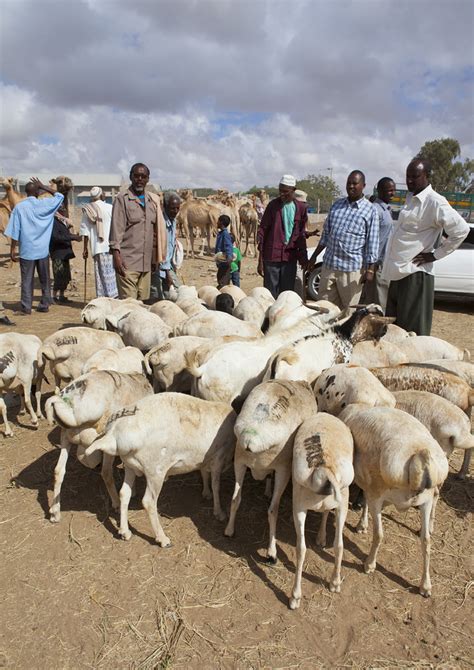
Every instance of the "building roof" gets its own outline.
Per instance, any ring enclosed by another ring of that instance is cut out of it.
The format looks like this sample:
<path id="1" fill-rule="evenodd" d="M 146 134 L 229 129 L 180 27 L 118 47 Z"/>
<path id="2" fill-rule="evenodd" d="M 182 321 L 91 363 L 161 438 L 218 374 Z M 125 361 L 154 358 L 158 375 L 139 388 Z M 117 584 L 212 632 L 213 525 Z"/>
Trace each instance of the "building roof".
<path id="1" fill-rule="evenodd" d="M 110 174 L 76 173 L 78 174 L 65 173 L 72 181 L 75 187 L 91 187 L 95 185 L 105 187 L 119 187 L 124 183 L 129 181 L 118 174 Z M 48 184 L 51 179 L 56 177 L 62 173 L 59 170 L 54 173 L 44 173 L 36 174 L 24 173 L 16 175 L 15 178 L 21 185 L 25 184 L 30 180 L 32 176 L 37 176 L 43 183 Z"/>

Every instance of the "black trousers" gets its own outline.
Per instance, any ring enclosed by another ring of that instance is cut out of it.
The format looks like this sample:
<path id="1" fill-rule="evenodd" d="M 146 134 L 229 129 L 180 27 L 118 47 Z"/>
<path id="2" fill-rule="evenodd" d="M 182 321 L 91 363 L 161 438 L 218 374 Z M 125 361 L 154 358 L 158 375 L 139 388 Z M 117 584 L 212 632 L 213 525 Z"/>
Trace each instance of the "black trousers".
<path id="1" fill-rule="evenodd" d="M 34 287 L 34 273 L 36 267 L 40 283 L 42 296 L 40 301 L 42 305 L 49 306 L 51 302 L 50 277 L 49 262 L 49 256 L 41 259 L 33 260 L 20 259 L 21 281 L 21 307 L 23 311 L 31 312 Z"/>
<path id="2" fill-rule="evenodd" d="M 217 288 L 219 289 L 230 284 L 231 279 L 230 263 L 217 263 L 217 281 L 218 285 Z"/>
<path id="3" fill-rule="evenodd" d="M 409 331 L 413 331 L 418 335 L 430 335 L 431 329 L 434 304 L 434 276 L 420 271 L 407 276 L 402 279 L 390 282 L 387 301 L 386 316 L 396 316 L 395 324 Z"/>
<path id="4" fill-rule="evenodd" d="M 296 262 L 264 262 L 264 287 L 268 289 L 274 298 L 276 299 L 281 292 L 288 290 L 295 290 L 295 284 L 297 268 L 297 263 Z"/>

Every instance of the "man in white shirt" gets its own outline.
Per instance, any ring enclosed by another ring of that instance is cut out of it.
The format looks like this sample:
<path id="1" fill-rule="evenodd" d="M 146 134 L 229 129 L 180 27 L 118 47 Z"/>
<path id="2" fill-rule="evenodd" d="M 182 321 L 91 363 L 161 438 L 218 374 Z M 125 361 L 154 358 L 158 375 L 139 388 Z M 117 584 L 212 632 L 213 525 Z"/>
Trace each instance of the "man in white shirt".
<path id="1" fill-rule="evenodd" d="M 452 208 L 444 197 L 434 191 L 430 184 L 431 167 L 425 159 L 415 157 L 409 164 L 406 171 L 406 182 L 409 193 L 404 207 L 400 212 L 398 221 L 394 222 L 393 231 L 388 243 L 382 273 L 383 278 L 390 281 L 387 304 L 386 316 L 396 316 L 396 324 L 419 335 L 430 335 L 434 302 L 434 286 L 433 263 L 451 253 L 463 242 L 469 231 L 469 226 L 459 214 Z"/>
<path id="2" fill-rule="evenodd" d="M 112 256 L 109 250 L 109 241 L 111 221 L 112 206 L 105 201 L 105 195 L 100 187 L 96 186 L 90 190 L 90 202 L 84 206 L 80 230 L 84 243 L 83 258 L 88 259 L 88 243 L 90 242 L 91 251 L 94 261 L 94 268 L 97 297 L 109 297 L 114 298 L 118 297 L 118 292 Z"/>

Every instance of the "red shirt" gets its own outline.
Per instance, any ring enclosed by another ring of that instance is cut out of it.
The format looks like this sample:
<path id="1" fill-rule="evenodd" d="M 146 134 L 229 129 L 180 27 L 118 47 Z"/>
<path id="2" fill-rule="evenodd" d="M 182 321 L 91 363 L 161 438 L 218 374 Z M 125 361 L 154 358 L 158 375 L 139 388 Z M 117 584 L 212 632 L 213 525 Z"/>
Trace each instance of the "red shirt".
<path id="1" fill-rule="evenodd" d="M 278 196 L 267 205 L 257 232 L 257 246 L 265 262 L 295 262 L 306 263 L 307 256 L 306 238 L 305 234 L 307 221 L 307 204 L 294 199 L 296 208 L 293 232 L 287 245 L 286 245 L 281 211 L 283 204 Z"/>

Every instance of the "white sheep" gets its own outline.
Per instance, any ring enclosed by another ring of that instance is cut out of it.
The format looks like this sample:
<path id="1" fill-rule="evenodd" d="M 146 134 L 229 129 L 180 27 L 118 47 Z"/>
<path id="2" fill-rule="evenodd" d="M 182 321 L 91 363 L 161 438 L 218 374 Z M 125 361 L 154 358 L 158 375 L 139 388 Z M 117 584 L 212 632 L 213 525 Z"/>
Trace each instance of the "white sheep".
<path id="1" fill-rule="evenodd" d="M 84 365 L 91 355 L 100 349 L 106 348 L 121 349 L 125 346 L 120 336 L 116 333 L 84 327 L 71 327 L 56 331 L 45 339 L 39 349 L 37 358 L 39 368 L 43 370 L 45 365 L 48 360 L 55 380 L 56 387 L 54 392 L 59 393 L 60 387 L 62 381 L 68 382 L 80 376 Z"/>
<path id="2" fill-rule="evenodd" d="M 378 342 L 374 341 L 359 342 L 354 347 L 350 361 L 352 364 L 367 367 L 365 368 L 395 366 L 403 364 L 408 362 L 408 356 L 399 348 L 400 342 L 396 344 L 385 340 L 383 336 Z"/>
<path id="3" fill-rule="evenodd" d="M 350 404 L 358 403 L 368 406 L 380 406 L 395 407 L 396 402 L 393 395 L 369 370 L 364 367 L 342 364 L 338 364 L 327 369 L 319 376 L 314 385 L 313 389 L 318 405 L 319 411 L 338 416 L 343 409 Z"/>
<path id="4" fill-rule="evenodd" d="M 265 310 L 259 301 L 255 298 L 251 296 L 247 296 L 239 302 L 239 304 L 233 309 L 233 316 L 237 318 L 255 325 L 261 329 L 265 320 Z"/>
<path id="5" fill-rule="evenodd" d="M 38 367 L 38 352 L 41 346 L 41 341 L 37 336 L 13 332 L 0 334 L 0 394 L 9 391 L 14 391 L 21 394 L 21 405 L 20 414 L 25 406 L 28 411 L 34 428 L 38 426 L 38 417 L 43 418 L 40 405 L 41 399 L 41 374 Z M 13 432 L 8 421 L 6 404 L 2 396 L 0 395 L 0 407 L 5 427 L 4 432 L 5 436 L 12 436 Z M 37 412 L 35 412 L 31 403 L 32 384 L 36 384 L 35 394 L 36 398 Z"/>
<path id="6" fill-rule="evenodd" d="M 126 309 L 130 310 L 136 307 L 143 307 L 143 302 L 132 298 L 128 298 L 123 300 L 119 300 L 115 298 L 101 297 L 92 300 L 85 306 L 81 312 L 81 321 L 91 326 L 96 329 L 106 330 L 106 316 L 117 313 L 122 314 Z"/>
<path id="7" fill-rule="evenodd" d="M 388 323 L 393 320 L 389 317 L 382 316 L 380 308 L 373 306 L 369 306 L 353 313 L 351 317 L 342 323 L 327 327 L 318 334 L 306 336 L 282 347 L 269 359 L 264 379 L 306 380 L 309 384 L 314 382 L 323 370 L 339 363 L 348 363 L 351 358 L 352 352 L 361 340 L 379 339 L 385 332 Z M 372 341 L 367 343 L 372 346 Z"/>
<path id="8" fill-rule="evenodd" d="M 387 329 L 387 333 L 383 336 L 382 340 L 388 342 L 396 344 L 408 338 L 416 337 L 416 333 L 412 331 L 407 331 L 399 326 L 395 324 L 390 324 Z"/>
<path id="9" fill-rule="evenodd" d="M 305 523 L 308 510 L 323 512 L 317 543 L 323 548 L 326 544 L 326 522 L 330 510 L 335 510 L 336 524 L 334 542 L 334 570 L 329 584 L 330 592 L 340 592 L 341 582 L 341 567 L 343 552 L 343 530 L 348 511 L 349 495 L 349 486 L 354 479 L 353 458 L 353 440 L 350 430 L 338 419 L 326 413 L 318 413 L 303 422 L 297 432 L 294 440 L 292 474 L 293 492 L 293 516 L 297 539 L 297 560 L 294 585 L 289 603 L 291 609 L 299 608 L 301 598 L 301 579 L 306 550 L 305 537 Z"/>
<path id="10" fill-rule="evenodd" d="M 161 300 L 150 306 L 149 311 L 158 316 L 172 329 L 189 318 L 188 316 L 177 304 L 170 300 Z"/>
<path id="11" fill-rule="evenodd" d="M 248 296 L 246 294 L 240 287 L 238 287 L 231 284 L 221 288 L 220 291 L 223 294 L 228 294 L 233 298 L 234 302 L 234 306 L 237 306 L 241 300 Z"/>
<path id="12" fill-rule="evenodd" d="M 84 363 L 82 370 L 82 374 L 98 370 L 111 370 L 127 374 L 143 374 L 145 371 L 145 359 L 141 351 L 135 347 L 128 346 L 121 349 L 105 348 L 97 351 Z"/>
<path id="13" fill-rule="evenodd" d="M 200 300 L 204 301 L 208 309 L 214 310 L 215 308 L 216 297 L 220 294 L 219 290 L 214 286 L 206 285 L 198 288 L 197 294 Z"/>
<path id="14" fill-rule="evenodd" d="M 184 335 L 202 337 L 227 336 L 236 336 L 252 338 L 258 338 L 262 336 L 260 328 L 254 324 L 245 322 L 225 312 L 207 310 L 193 316 L 183 323 L 175 328 L 174 335 Z"/>
<path id="15" fill-rule="evenodd" d="M 157 315 L 143 308 L 141 309 L 135 309 L 120 316 L 114 314 L 106 317 L 106 324 L 112 329 L 118 332 L 126 346 L 134 346 L 144 352 L 145 352 L 167 340 L 172 329 Z"/>
<path id="16" fill-rule="evenodd" d="M 439 338 L 431 336 L 418 336 L 407 338 L 397 343 L 398 348 L 408 357 L 408 362 L 423 362 L 433 359 L 462 360 L 467 361 L 470 357 L 470 352 L 466 349 L 461 349 Z"/>
<path id="17" fill-rule="evenodd" d="M 470 450 L 474 448 L 474 437 L 471 433 L 471 423 L 465 412 L 451 402 L 442 397 L 430 392 L 422 391 L 406 390 L 393 393 L 396 400 L 396 407 L 408 413 L 418 419 L 430 432 L 440 445 L 445 453 L 449 457 L 455 448 Z M 467 463 L 464 471 L 464 462 L 459 474 L 461 479 L 465 477 L 470 463 L 465 453 L 465 459 Z"/>
<path id="18" fill-rule="evenodd" d="M 119 455 L 125 467 L 125 478 L 120 493 L 120 525 L 119 536 L 128 541 L 131 536 L 128 524 L 128 506 L 135 477 L 143 474 L 146 478 L 146 490 L 142 503 L 148 514 L 156 541 L 164 548 L 172 543 L 163 530 L 157 510 L 157 501 L 164 482 L 171 475 L 201 470 L 205 482 L 210 471 L 214 506 L 214 516 L 221 521 L 226 517 L 220 505 L 219 489 L 221 472 L 232 462 L 235 440 L 233 433 L 235 414 L 230 406 L 224 403 L 205 401 L 182 394 L 166 393 L 142 399 L 121 411 L 109 421 L 105 433 L 86 450 L 87 457 L 100 450 L 112 458 Z"/>
<path id="19" fill-rule="evenodd" d="M 79 377 L 63 389 L 59 394 L 48 399 L 45 407 L 48 420 L 51 425 L 55 422 L 61 426 L 60 453 L 54 473 L 54 485 L 53 500 L 49 511 L 51 522 L 60 522 L 60 493 L 70 449 L 72 445 L 77 445 L 77 458 L 87 467 L 94 468 L 102 461 L 102 476 L 110 496 L 114 508 L 118 508 L 119 502 L 113 478 L 113 457 L 105 456 L 102 460 L 99 455 L 88 457 L 84 450 L 102 433 L 111 414 L 138 399 L 153 393 L 151 386 L 143 375 L 129 375 L 111 371 L 95 371 Z"/>
<path id="20" fill-rule="evenodd" d="M 250 393 L 243 406 L 235 424 L 235 432 L 237 442 L 234 459 L 235 486 L 230 509 L 229 521 L 225 530 L 225 535 L 230 537 L 234 535 L 236 514 L 240 504 L 243 481 L 248 467 L 254 479 L 263 480 L 270 474 L 275 473 L 273 494 L 268 511 L 269 533 L 269 543 L 267 553 L 267 562 L 276 563 L 276 527 L 280 500 L 290 478 L 294 435 L 297 428 L 305 419 L 317 412 L 317 405 L 309 385 L 304 382 L 270 381 L 259 385 Z"/>
<path id="21" fill-rule="evenodd" d="M 355 453 L 354 460 L 355 482 L 364 492 L 365 504 L 358 530 L 364 532 L 367 528 L 369 510 L 373 520 L 373 537 L 371 549 L 364 565 L 365 572 L 370 573 L 375 570 L 377 553 L 383 538 L 382 509 L 385 504 L 393 504 L 399 511 L 412 507 L 420 508 L 421 530 L 420 535 L 423 558 L 423 572 L 419 593 L 428 598 L 432 589 L 429 568 L 431 543 L 430 536 L 433 532 L 435 508 L 439 495 L 439 490 L 448 474 L 448 461 L 440 446 L 425 427 L 417 419 L 398 409 L 383 407 L 368 408 L 358 405 L 350 405 L 340 414 L 340 418 L 349 426 L 354 439 Z"/>

